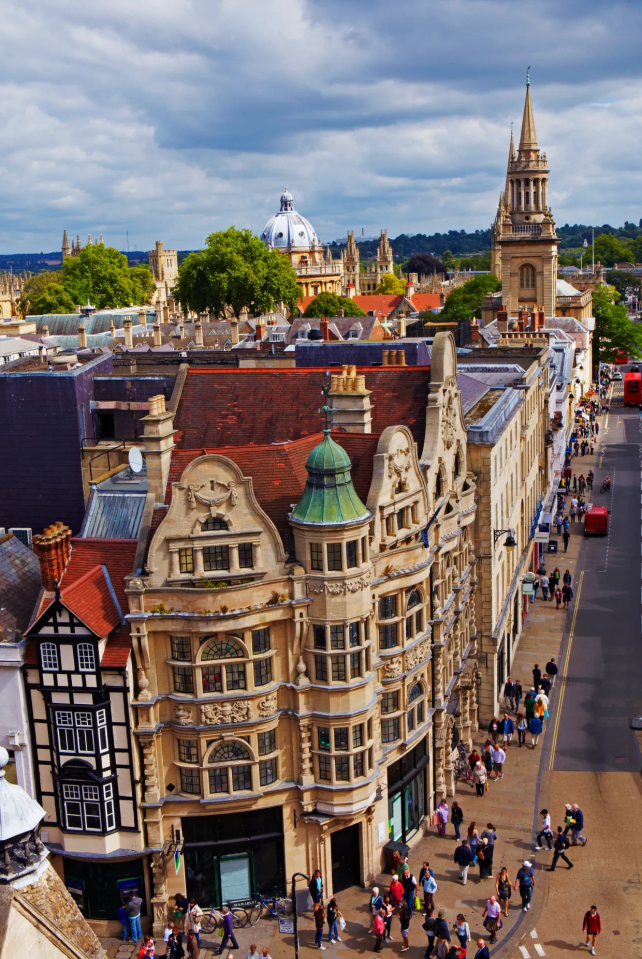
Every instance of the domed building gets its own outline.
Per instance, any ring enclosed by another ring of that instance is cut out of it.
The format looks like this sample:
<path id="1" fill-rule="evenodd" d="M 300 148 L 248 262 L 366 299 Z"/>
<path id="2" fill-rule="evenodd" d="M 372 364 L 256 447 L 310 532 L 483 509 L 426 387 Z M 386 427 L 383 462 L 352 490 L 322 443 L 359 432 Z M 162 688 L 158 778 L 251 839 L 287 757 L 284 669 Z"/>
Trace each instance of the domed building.
<path id="1" fill-rule="evenodd" d="M 280 211 L 269 219 L 260 237 L 269 249 L 274 249 L 288 256 L 297 273 L 298 281 L 302 297 L 315 296 L 322 292 L 329 292 L 342 295 L 343 259 L 333 260 L 329 247 L 325 251 L 311 223 L 293 208 L 293 198 L 286 188 L 280 199 Z"/>

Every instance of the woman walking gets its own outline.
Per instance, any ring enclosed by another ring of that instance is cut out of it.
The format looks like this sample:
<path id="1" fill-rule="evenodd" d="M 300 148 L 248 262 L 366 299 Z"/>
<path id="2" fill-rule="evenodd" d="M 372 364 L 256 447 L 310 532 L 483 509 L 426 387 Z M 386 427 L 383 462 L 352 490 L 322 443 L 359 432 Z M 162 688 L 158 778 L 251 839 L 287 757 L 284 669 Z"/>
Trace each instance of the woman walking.
<path id="1" fill-rule="evenodd" d="M 399 909 L 399 916 L 402 939 L 402 947 L 401 952 L 408 951 L 409 947 L 408 940 L 408 933 L 411 916 L 410 909 L 406 900 L 403 900 Z"/>
<path id="2" fill-rule="evenodd" d="M 527 723 L 524 717 L 523 713 L 519 712 L 517 718 L 517 726 L 519 749 L 524 745 L 527 727 Z"/>
<path id="3" fill-rule="evenodd" d="M 533 749 L 538 745 L 539 737 L 542 732 L 542 721 L 538 716 L 533 716 L 529 723 L 529 731 L 531 735 L 531 745 Z"/>
<path id="4" fill-rule="evenodd" d="M 315 944 L 318 949 L 325 952 L 325 948 L 322 944 L 323 930 L 325 922 L 325 910 L 322 901 L 319 901 L 316 905 L 314 912 L 315 932 Z"/>
<path id="5" fill-rule="evenodd" d="M 451 820 L 453 824 L 455 833 L 455 837 L 458 841 L 461 839 L 460 832 L 460 828 L 464 818 L 463 812 L 457 801 L 453 801 L 451 809 Z"/>
<path id="6" fill-rule="evenodd" d="M 476 827 L 476 822 L 472 821 L 469 826 L 467 832 L 467 838 L 471 853 L 473 857 L 473 865 L 475 864 L 477 856 L 477 849 L 479 842 L 479 834 Z"/>
<path id="7" fill-rule="evenodd" d="M 551 582 L 551 587 L 554 591 L 558 587 L 561 581 L 561 573 L 558 566 L 556 566 L 550 578 Z"/>
<path id="8" fill-rule="evenodd" d="M 485 791 L 487 780 L 487 772 L 480 759 L 474 768 L 472 778 L 476 790 L 476 794 L 478 798 L 483 796 Z"/>
<path id="9" fill-rule="evenodd" d="M 391 934 L 391 927 L 394 909 L 389 895 L 385 895 L 383 901 L 384 923 L 385 927 L 384 936 L 385 941 L 393 941 L 393 938 Z"/>
<path id="10" fill-rule="evenodd" d="M 443 798 L 439 803 L 435 813 L 437 820 L 437 828 L 439 836 L 445 837 L 449 811 L 448 805 Z"/>
<path id="11" fill-rule="evenodd" d="M 379 888 L 375 886 L 372 891 L 369 904 L 369 908 L 372 918 L 373 925 L 370 931 L 374 928 L 374 919 L 378 914 L 383 905 L 383 901 L 379 891 Z"/>
<path id="12" fill-rule="evenodd" d="M 563 597 L 562 595 L 562 591 L 558 586 L 554 592 L 554 596 L 556 603 L 556 608 L 558 611 L 561 607 Z"/>
<path id="13" fill-rule="evenodd" d="M 491 846 L 487 837 L 482 835 L 480 843 L 478 847 L 478 859 L 480 879 L 489 878 L 492 873 L 492 866 L 494 846 Z"/>
<path id="14" fill-rule="evenodd" d="M 496 877 L 496 888 L 497 900 L 502 908 L 505 916 L 508 917 L 508 904 L 512 894 L 512 885 L 506 867 L 502 867 Z"/>
<path id="15" fill-rule="evenodd" d="M 453 925 L 453 929 L 455 932 L 459 941 L 461 948 L 465 953 L 467 949 L 467 945 L 471 940 L 471 938 L 469 926 L 465 919 L 464 915 L 460 913 L 457 916 L 456 921 Z"/>

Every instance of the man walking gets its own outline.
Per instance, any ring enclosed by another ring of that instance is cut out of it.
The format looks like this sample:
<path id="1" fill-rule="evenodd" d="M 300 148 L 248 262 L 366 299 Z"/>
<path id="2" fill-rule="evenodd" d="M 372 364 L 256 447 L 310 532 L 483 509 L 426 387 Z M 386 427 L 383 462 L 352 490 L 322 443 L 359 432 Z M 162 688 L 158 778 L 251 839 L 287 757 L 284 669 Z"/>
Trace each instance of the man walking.
<path id="1" fill-rule="evenodd" d="M 483 915 L 485 918 L 484 925 L 490 934 L 490 944 L 494 944 L 497 940 L 497 930 L 501 909 L 494 895 L 487 900 Z"/>
<path id="2" fill-rule="evenodd" d="M 227 905 L 224 905 L 222 909 L 223 917 L 222 923 L 223 935 L 220 947 L 217 952 L 217 955 L 221 955 L 226 948 L 230 939 L 232 944 L 231 949 L 239 950 L 239 946 L 234 934 L 233 927 L 233 917 Z"/>
<path id="3" fill-rule="evenodd" d="M 567 552 L 570 539 L 570 534 L 569 529 L 565 527 L 563 534 L 564 550 L 565 554 Z"/>
<path id="4" fill-rule="evenodd" d="M 525 859 L 517 874 L 514 886 L 515 890 L 519 889 L 522 902 L 523 912 L 529 910 L 535 883 L 531 862 Z"/>
<path id="5" fill-rule="evenodd" d="M 442 799 L 439 804 L 435 812 L 438 819 L 437 825 L 438 833 L 442 838 L 446 836 L 446 830 L 449 813 L 449 809 L 448 805 L 444 799 Z"/>
<path id="6" fill-rule="evenodd" d="M 601 919 L 596 906 L 593 904 L 585 914 L 583 922 L 583 929 L 586 933 L 586 947 L 591 946 L 590 951 L 590 955 L 595 955 L 595 948 L 597 935 L 601 934 Z"/>
<path id="7" fill-rule="evenodd" d="M 510 746 L 514 732 L 514 724 L 508 713 L 505 713 L 502 725 L 503 745 L 505 750 L 509 746 Z"/>
<path id="8" fill-rule="evenodd" d="M 460 867 L 460 879 L 462 884 L 466 886 L 467 880 L 468 870 L 473 861 L 473 856 L 466 840 L 463 840 L 460 846 L 457 847 L 454 854 L 454 863 Z"/>
<path id="9" fill-rule="evenodd" d="M 542 597 L 544 601 L 548 600 L 549 582 L 549 577 L 544 573 L 540 578 L 540 584 L 542 591 Z"/>
<path id="10" fill-rule="evenodd" d="M 565 611 L 569 609 L 569 604 L 573 597 L 573 592 L 571 586 L 567 584 L 565 584 L 562 589 L 562 594 Z"/>
<path id="11" fill-rule="evenodd" d="M 569 848 L 569 840 L 564 834 L 562 826 L 557 826 L 557 836 L 554 843 L 554 854 L 552 863 L 548 871 L 554 871 L 558 861 L 561 857 L 567 864 L 567 868 L 571 869 L 574 865 L 568 858 L 564 852 Z"/>
<path id="12" fill-rule="evenodd" d="M 484 939 L 481 938 L 477 940 L 477 951 L 475 954 L 474 959 L 489 959 L 490 953 L 488 947 L 485 943 Z"/>
<path id="13" fill-rule="evenodd" d="M 555 662 L 555 658 L 551 656 L 551 658 L 545 667 L 545 671 L 551 681 L 551 685 L 555 684 L 556 677 L 558 674 L 558 668 Z"/>
<path id="14" fill-rule="evenodd" d="M 423 928 L 426 933 L 428 942 L 427 943 L 424 959 L 431 959 L 432 953 L 434 949 L 435 937 L 435 928 L 437 920 L 434 917 L 434 909 L 429 909 L 424 923 L 423 924 Z"/>
<path id="15" fill-rule="evenodd" d="M 403 889 L 403 897 L 406 901 L 408 905 L 411 918 L 413 911 L 413 905 L 416 892 L 417 881 L 413 874 L 411 874 L 410 870 L 406 865 L 401 882 Z"/>
<path id="16" fill-rule="evenodd" d="M 537 694 L 540 682 L 542 674 L 538 664 L 535 664 L 532 671 L 533 679 L 533 688 Z"/>
<path id="17" fill-rule="evenodd" d="M 495 774 L 494 779 L 496 781 L 503 778 L 503 767 L 506 757 L 504 750 L 496 743 L 491 750 L 493 765 L 493 770 Z"/>
<path id="18" fill-rule="evenodd" d="M 506 700 L 510 707 L 514 712 L 515 708 L 515 685 L 513 682 L 512 677 L 509 676 L 507 681 L 505 684 L 503 693 Z"/>
<path id="19" fill-rule="evenodd" d="M 586 845 L 587 839 L 581 835 L 584 824 L 584 819 L 582 811 L 575 802 L 572 806 L 572 817 L 571 828 L 572 844 L 577 845 L 579 839 L 583 846 Z"/>

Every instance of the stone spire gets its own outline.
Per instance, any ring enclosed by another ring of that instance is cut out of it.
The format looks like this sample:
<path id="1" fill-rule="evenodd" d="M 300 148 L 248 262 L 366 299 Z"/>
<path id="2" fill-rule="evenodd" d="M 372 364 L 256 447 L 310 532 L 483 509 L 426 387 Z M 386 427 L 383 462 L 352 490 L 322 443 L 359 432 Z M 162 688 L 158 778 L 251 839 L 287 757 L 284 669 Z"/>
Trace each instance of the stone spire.
<path id="1" fill-rule="evenodd" d="M 519 148 L 519 159 L 527 159 L 523 154 L 536 152 L 539 150 L 536 133 L 532 108 L 530 93 L 530 84 L 527 84 L 526 93 Z"/>
<path id="2" fill-rule="evenodd" d="M 510 206 L 510 185 L 509 172 L 511 164 L 515 159 L 515 152 L 512 123 L 511 126 L 511 130 L 508 162 L 504 196 L 504 206 L 508 209 Z"/>
<path id="3" fill-rule="evenodd" d="M 64 259 L 71 255 L 71 249 L 68 238 L 66 230 L 63 231 L 62 250 L 62 258 Z"/>

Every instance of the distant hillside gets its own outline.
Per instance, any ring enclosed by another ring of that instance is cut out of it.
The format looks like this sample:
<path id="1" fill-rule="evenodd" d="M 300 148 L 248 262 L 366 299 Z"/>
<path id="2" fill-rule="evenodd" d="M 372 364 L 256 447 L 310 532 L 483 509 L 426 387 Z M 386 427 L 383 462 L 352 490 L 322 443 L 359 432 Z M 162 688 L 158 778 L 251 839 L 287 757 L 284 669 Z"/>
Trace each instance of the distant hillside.
<path id="1" fill-rule="evenodd" d="M 60 250 L 51 253 L 0 254 L 0 272 L 11 271 L 17 273 L 24 272 L 39 273 L 60 268 L 62 258 Z M 129 266 L 135 266 L 148 263 L 148 251 L 121 251 L 128 259 Z M 191 251 L 178 251 L 178 259 L 180 264 Z"/>

